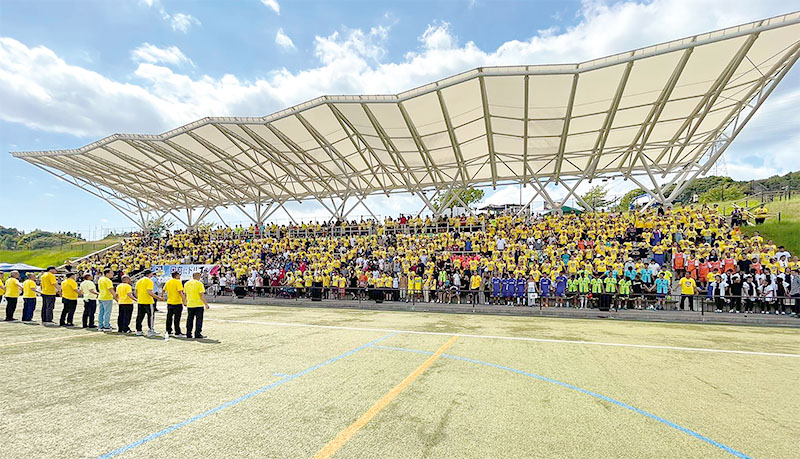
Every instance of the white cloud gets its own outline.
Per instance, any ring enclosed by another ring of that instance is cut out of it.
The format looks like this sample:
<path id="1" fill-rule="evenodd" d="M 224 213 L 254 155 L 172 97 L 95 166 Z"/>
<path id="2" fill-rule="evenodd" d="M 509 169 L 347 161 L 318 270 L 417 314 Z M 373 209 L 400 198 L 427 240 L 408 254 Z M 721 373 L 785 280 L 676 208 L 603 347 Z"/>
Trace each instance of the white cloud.
<path id="1" fill-rule="evenodd" d="M 533 36 L 507 42 L 492 50 L 480 49 L 474 42 L 459 40 L 447 22 L 435 22 L 420 33 L 419 46 L 394 62 L 385 61 L 389 28 L 380 26 L 367 30 L 343 28 L 328 35 L 316 36 L 313 46 L 318 65 L 302 70 L 275 69 L 266 76 L 247 81 L 229 73 L 220 77 L 190 75 L 166 66 L 179 62 L 183 53 L 141 55 L 131 81 L 117 81 L 90 70 L 64 61 L 47 47 L 30 47 L 11 38 L 0 38 L 0 115 L 0 119 L 48 131 L 65 132 L 87 137 L 100 137 L 116 132 L 162 132 L 206 116 L 261 116 L 324 94 L 356 94 L 395 93 L 478 66 L 574 62 L 598 57 L 782 13 L 786 7 L 781 1 L 655 0 L 647 3 L 586 1 L 581 5 L 577 24 L 564 30 L 556 28 L 537 32 Z M 749 163 L 757 173 L 778 173 L 793 167 L 798 137 L 800 92 L 786 93 L 796 81 L 786 81 L 734 144 L 728 155 L 729 171 L 745 174 Z M 385 203 L 387 211 L 395 214 L 393 202 L 395 197 Z"/>
<path id="2" fill-rule="evenodd" d="M 140 0 L 140 4 L 141 4 L 149 8 L 154 6 L 157 7 L 159 15 L 165 21 L 169 23 L 173 31 L 179 31 L 183 33 L 188 33 L 189 29 L 194 25 L 201 26 L 201 22 L 196 18 L 189 14 L 181 13 L 169 14 L 159 0 Z"/>
<path id="3" fill-rule="evenodd" d="M 187 33 L 192 25 L 201 25 L 201 23 L 198 19 L 194 17 L 189 14 L 177 13 L 172 16 L 170 20 L 170 24 L 173 30 L 182 32 Z"/>
<path id="4" fill-rule="evenodd" d="M 277 1 L 278 0 L 261 0 L 262 4 L 273 10 L 276 14 L 280 14 L 280 6 Z"/>
<path id="5" fill-rule="evenodd" d="M 149 43 L 144 43 L 131 52 L 131 58 L 137 62 L 144 62 L 154 64 L 160 63 L 177 66 L 187 63 L 194 66 L 193 62 L 183 54 L 181 50 L 175 46 L 170 46 L 163 49 Z"/>
<path id="6" fill-rule="evenodd" d="M 284 32 L 282 28 L 279 28 L 276 34 L 275 38 L 275 42 L 279 47 L 285 51 L 291 51 L 296 49 L 294 44 L 291 38 L 286 34 Z"/>

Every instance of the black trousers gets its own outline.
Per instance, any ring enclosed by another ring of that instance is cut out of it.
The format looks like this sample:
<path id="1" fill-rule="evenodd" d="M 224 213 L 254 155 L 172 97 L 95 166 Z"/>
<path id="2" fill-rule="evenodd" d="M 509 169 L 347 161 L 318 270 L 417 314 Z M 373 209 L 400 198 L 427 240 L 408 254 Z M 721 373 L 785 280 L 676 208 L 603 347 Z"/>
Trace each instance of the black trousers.
<path id="1" fill-rule="evenodd" d="M 181 331 L 180 321 L 182 313 L 183 305 L 181 304 L 168 304 L 167 308 L 166 329 L 167 333 L 172 333 L 174 329 L 175 334 L 181 335 Z"/>
<path id="2" fill-rule="evenodd" d="M 82 324 L 83 328 L 95 328 L 95 316 L 97 304 L 97 300 L 93 299 L 84 300 L 84 308 L 82 318 Z"/>
<path id="3" fill-rule="evenodd" d="M 688 310 L 693 310 L 693 295 L 683 294 L 681 296 L 680 305 L 680 309 L 683 310 L 684 308 L 684 304 L 687 300 L 688 302 Z"/>
<path id="4" fill-rule="evenodd" d="M 42 295 L 43 305 L 42 304 L 41 318 L 43 323 L 49 323 L 53 322 L 53 313 L 55 302 L 55 295 Z"/>
<path id="5" fill-rule="evenodd" d="M 198 337 L 202 334 L 202 330 L 204 311 L 204 307 L 187 307 L 187 314 L 186 333 L 187 337 L 191 337 L 194 329 L 194 337 Z"/>
<path id="6" fill-rule="evenodd" d="M 136 321 L 136 331 L 141 333 L 142 329 L 143 318 L 147 317 L 148 330 L 154 330 L 154 304 L 138 304 L 137 314 Z"/>
<path id="7" fill-rule="evenodd" d="M 14 297 L 6 297 L 7 304 L 6 305 L 6 311 L 5 320 L 10 321 L 14 320 L 14 314 L 17 306 L 18 298 Z"/>
<path id="8" fill-rule="evenodd" d="M 23 308 L 22 321 L 32 321 L 35 309 L 36 299 L 34 298 L 23 298 Z"/>
<path id="9" fill-rule="evenodd" d="M 117 323 L 119 332 L 131 332 L 130 326 L 133 310 L 133 304 L 119 304 L 118 320 Z"/>
<path id="10" fill-rule="evenodd" d="M 72 300 L 68 299 L 62 298 L 62 304 L 63 306 L 60 318 L 59 324 L 63 326 L 66 325 L 73 325 L 74 316 L 77 306 L 77 299 Z"/>

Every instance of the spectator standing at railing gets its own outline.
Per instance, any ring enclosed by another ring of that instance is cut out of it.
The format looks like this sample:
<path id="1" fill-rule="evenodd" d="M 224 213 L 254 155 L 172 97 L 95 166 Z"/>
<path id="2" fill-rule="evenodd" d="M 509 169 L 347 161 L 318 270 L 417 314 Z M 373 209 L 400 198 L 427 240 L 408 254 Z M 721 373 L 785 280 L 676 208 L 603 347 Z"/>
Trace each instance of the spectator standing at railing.
<path id="1" fill-rule="evenodd" d="M 789 284 L 789 294 L 793 300 L 793 313 L 796 317 L 800 318 L 800 268 L 796 268 L 790 271 Z"/>
<path id="2" fill-rule="evenodd" d="M 688 310 L 693 311 L 693 297 L 695 294 L 696 287 L 697 285 L 694 279 L 690 277 L 688 272 L 685 272 L 683 278 L 679 281 L 681 289 L 680 309 L 683 310 L 685 309 L 685 304 L 688 303 Z"/>

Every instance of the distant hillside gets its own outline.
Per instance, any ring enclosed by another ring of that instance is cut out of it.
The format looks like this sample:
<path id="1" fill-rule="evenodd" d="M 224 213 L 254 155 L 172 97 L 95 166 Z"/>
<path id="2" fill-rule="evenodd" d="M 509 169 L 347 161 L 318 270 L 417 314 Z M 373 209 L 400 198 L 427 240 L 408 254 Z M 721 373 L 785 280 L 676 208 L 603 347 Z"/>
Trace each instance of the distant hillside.
<path id="1" fill-rule="evenodd" d="M 84 240 L 80 234 L 69 232 L 61 232 L 55 233 L 46 231 L 36 230 L 26 233 L 15 228 L 7 228 L 0 225 L 0 250 L 28 250 L 53 247 Z"/>
<path id="2" fill-rule="evenodd" d="M 675 202 L 682 204 L 690 204 L 696 195 L 700 202 L 713 202 L 737 199 L 765 192 L 787 190 L 800 191 L 800 171 L 788 173 L 782 176 L 777 175 L 764 179 L 744 181 L 736 181 L 729 177 L 715 176 L 710 176 L 698 179 L 691 184 L 680 194 L 676 197 Z M 626 209 L 633 199 L 644 193 L 640 188 L 635 188 L 620 199 L 619 208 Z M 665 190 L 665 194 L 669 195 L 674 189 L 674 185 Z"/>

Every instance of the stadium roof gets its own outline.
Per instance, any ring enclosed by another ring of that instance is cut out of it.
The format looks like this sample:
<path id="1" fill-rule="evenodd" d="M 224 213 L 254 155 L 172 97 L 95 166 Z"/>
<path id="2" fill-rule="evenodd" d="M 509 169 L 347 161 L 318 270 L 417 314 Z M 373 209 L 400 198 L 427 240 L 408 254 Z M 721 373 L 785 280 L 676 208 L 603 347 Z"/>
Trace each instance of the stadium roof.
<path id="1" fill-rule="evenodd" d="M 548 184 L 566 185 L 597 177 L 622 176 L 638 182 L 662 203 L 670 199 L 659 186 L 659 177 L 675 177 L 674 183 L 683 183 L 708 170 L 800 55 L 800 12 L 798 12 L 576 64 L 542 65 L 478 68 L 395 95 L 357 95 L 323 96 L 264 117 L 208 117 L 159 135 L 116 134 L 74 150 L 23 152 L 13 154 L 116 205 L 120 210 L 167 211 L 247 204 L 276 205 L 295 200 L 364 197 L 371 194 L 436 190 L 454 187 L 525 183 L 544 193 Z M 646 175 L 652 186 L 639 182 Z"/>

